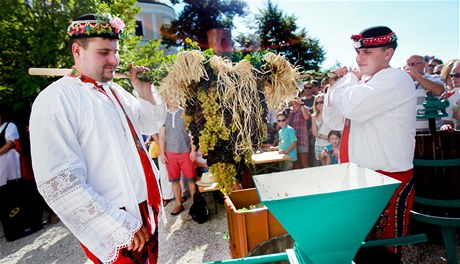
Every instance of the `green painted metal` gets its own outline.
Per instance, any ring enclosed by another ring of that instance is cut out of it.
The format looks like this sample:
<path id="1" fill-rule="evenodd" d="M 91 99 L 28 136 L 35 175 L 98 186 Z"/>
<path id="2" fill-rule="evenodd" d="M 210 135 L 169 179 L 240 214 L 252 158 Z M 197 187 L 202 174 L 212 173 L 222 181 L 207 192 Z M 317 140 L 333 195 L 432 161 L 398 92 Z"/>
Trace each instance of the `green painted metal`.
<path id="1" fill-rule="evenodd" d="M 417 112 L 417 117 L 420 118 L 439 118 L 447 116 L 446 110 L 445 110 L 450 104 L 448 100 L 446 99 L 441 99 L 441 100 L 435 97 L 430 93 L 426 93 L 428 94 L 425 97 L 425 101 L 423 104 L 424 109 L 418 109 Z"/>
<path id="2" fill-rule="evenodd" d="M 249 257 L 235 259 L 225 260 L 210 262 L 206 262 L 203 264 L 221 264 L 219 263 L 226 264 L 240 263 L 251 264 L 271 263 L 275 262 L 288 261 L 289 259 L 288 254 L 284 252 L 282 253 L 278 253 L 266 255 Z"/>
<path id="3" fill-rule="evenodd" d="M 419 243 L 423 243 L 427 241 L 428 239 L 426 235 L 427 234 L 418 234 L 416 235 L 412 235 L 395 238 L 389 239 L 376 240 L 368 241 L 362 243 L 361 248 L 366 248 L 382 246 L 397 246 L 411 244 Z"/>
<path id="4" fill-rule="evenodd" d="M 440 160 L 432 159 L 426 160 L 428 159 L 414 159 L 413 162 L 414 165 L 419 166 L 439 167 L 459 166 L 460 166 L 460 159 L 446 159 Z"/>
<path id="5" fill-rule="evenodd" d="M 434 206 L 443 207 L 460 207 L 460 200 L 446 200 L 432 199 L 415 196 L 415 202 L 422 204 Z"/>
<path id="6" fill-rule="evenodd" d="M 260 197 L 261 201 L 295 240 L 302 258 L 309 259 L 314 263 L 351 263 L 362 242 L 387 204 L 400 182 L 383 175 L 353 164 L 347 164 L 333 165 L 254 176 L 254 181 Z M 344 183 L 342 187 L 339 183 Z"/>
<path id="7" fill-rule="evenodd" d="M 443 217 L 427 215 L 422 213 L 414 212 L 416 211 L 411 211 L 411 219 L 422 222 L 440 226 L 442 233 L 448 264 L 457 264 L 458 262 L 455 242 L 453 236 L 453 232 L 454 234 L 456 228 L 460 226 L 460 218 Z"/>

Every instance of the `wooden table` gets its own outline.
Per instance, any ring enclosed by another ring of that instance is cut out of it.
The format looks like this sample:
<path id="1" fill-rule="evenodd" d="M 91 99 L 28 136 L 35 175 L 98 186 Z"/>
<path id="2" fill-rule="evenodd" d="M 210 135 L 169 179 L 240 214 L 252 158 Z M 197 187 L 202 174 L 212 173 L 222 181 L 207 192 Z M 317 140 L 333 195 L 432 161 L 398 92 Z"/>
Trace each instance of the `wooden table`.
<path id="1" fill-rule="evenodd" d="M 269 171 L 270 169 L 279 171 L 280 169 L 280 162 L 287 161 L 291 160 L 291 157 L 287 155 L 283 154 L 279 154 L 278 151 L 270 151 L 266 152 L 263 152 L 255 154 L 252 155 L 252 160 L 254 164 L 253 169 L 254 169 L 253 173 L 254 175 Z M 259 169 L 257 168 L 259 165 Z"/>
<path id="2" fill-rule="evenodd" d="M 214 192 L 218 191 L 220 190 L 217 183 L 212 183 L 212 184 L 208 186 L 202 185 L 198 185 L 197 183 L 199 193 L 203 195 L 203 196 L 207 195 L 211 195 L 213 198 L 215 213 L 216 215 L 217 213 L 217 202 L 214 196 Z"/>

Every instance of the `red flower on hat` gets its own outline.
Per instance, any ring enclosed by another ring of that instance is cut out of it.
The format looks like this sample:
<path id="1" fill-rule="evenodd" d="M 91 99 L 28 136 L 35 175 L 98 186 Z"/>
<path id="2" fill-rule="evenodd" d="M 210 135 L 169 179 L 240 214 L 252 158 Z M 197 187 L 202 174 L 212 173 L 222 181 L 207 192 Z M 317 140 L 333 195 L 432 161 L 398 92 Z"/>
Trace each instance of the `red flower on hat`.
<path id="1" fill-rule="evenodd" d="M 357 41 L 361 40 L 362 38 L 363 37 L 359 34 L 353 34 L 351 37 L 352 40 Z"/>

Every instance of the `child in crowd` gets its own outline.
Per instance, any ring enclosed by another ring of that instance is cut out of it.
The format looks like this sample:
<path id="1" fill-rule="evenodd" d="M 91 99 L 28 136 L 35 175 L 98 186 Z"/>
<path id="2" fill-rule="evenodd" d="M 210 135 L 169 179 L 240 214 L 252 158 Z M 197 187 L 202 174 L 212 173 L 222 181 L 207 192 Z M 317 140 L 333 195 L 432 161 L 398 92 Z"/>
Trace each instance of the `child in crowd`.
<path id="1" fill-rule="evenodd" d="M 287 115 L 281 111 L 277 115 L 277 122 L 281 128 L 278 132 L 279 143 L 279 147 L 270 147 L 271 150 L 278 150 L 280 154 L 285 154 L 291 157 L 291 161 L 284 161 L 281 165 L 281 171 L 291 170 L 295 161 L 297 160 L 297 151 L 296 147 L 297 143 L 297 139 L 295 131 L 292 127 L 287 124 Z"/>
<path id="2" fill-rule="evenodd" d="M 325 147 L 324 148 L 320 155 L 321 164 L 324 165 L 338 164 L 341 135 L 340 131 L 335 130 L 331 130 L 328 135 L 328 141 L 331 143 Z"/>

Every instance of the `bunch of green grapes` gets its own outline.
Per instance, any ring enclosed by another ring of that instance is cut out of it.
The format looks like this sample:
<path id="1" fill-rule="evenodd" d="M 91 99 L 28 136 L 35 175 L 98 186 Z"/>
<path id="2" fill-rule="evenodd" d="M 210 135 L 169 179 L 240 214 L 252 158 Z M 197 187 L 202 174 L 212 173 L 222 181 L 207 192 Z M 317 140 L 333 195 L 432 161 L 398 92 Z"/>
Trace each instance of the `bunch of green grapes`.
<path id="1" fill-rule="evenodd" d="M 187 130 L 191 129 L 190 128 L 190 124 L 192 124 L 195 120 L 194 121 L 194 116 L 188 115 L 187 115 L 185 111 L 182 113 L 182 117 L 185 123 L 186 129 Z"/>
<path id="2" fill-rule="evenodd" d="M 199 149 L 204 155 L 208 155 L 209 150 L 213 150 L 219 139 L 225 140 L 229 140 L 230 135 L 231 131 L 222 121 L 222 115 L 221 106 L 219 103 L 216 88 L 210 88 L 208 91 L 200 90 L 197 94 L 198 99 L 201 103 L 202 112 L 206 121 L 203 128 L 200 132 L 199 141 Z"/>
<path id="3" fill-rule="evenodd" d="M 220 186 L 220 190 L 223 194 L 228 195 L 232 192 L 234 183 L 235 183 L 234 177 L 236 176 L 236 168 L 235 164 L 231 163 L 225 163 L 219 162 L 214 164 L 209 168 L 209 169 L 212 174 L 214 179 L 218 184 Z"/>

